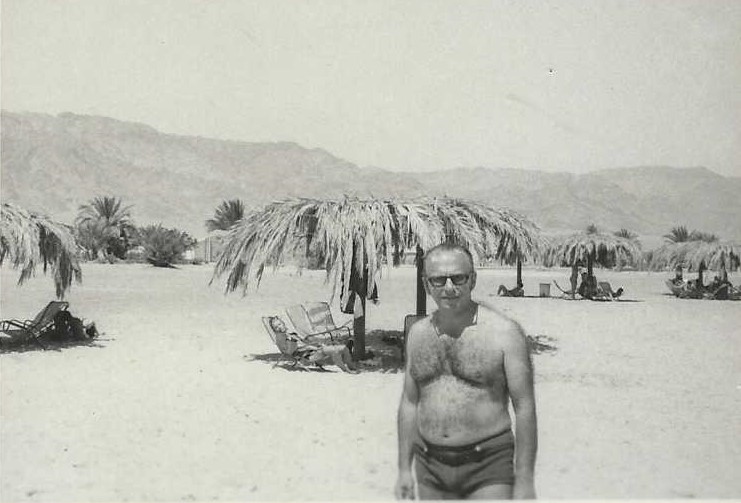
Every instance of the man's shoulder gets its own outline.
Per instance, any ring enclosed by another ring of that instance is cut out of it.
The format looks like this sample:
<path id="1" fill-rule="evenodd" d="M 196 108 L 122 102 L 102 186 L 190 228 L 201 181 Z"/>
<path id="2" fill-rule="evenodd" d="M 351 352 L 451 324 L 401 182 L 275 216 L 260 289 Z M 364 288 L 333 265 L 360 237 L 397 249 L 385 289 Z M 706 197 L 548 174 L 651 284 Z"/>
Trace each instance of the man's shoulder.
<path id="1" fill-rule="evenodd" d="M 517 321 L 502 312 L 492 305 L 481 301 L 477 301 L 478 307 L 478 311 L 477 324 L 490 327 L 494 329 L 498 332 L 511 332 L 515 334 L 521 333 L 522 329 Z"/>
<path id="2" fill-rule="evenodd" d="M 412 324 L 409 328 L 407 336 L 409 338 L 415 338 L 420 336 L 424 336 L 425 334 L 434 333 L 434 328 L 432 324 L 432 313 L 419 319 Z"/>

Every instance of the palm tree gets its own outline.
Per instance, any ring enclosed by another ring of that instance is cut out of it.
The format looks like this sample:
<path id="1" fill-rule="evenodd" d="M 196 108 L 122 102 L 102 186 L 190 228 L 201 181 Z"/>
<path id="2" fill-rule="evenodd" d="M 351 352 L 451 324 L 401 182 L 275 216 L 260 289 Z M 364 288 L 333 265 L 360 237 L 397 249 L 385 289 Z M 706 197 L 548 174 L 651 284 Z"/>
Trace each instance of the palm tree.
<path id="1" fill-rule="evenodd" d="M 221 230 L 229 230 L 233 225 L 244 217 L 244 205 L 242 201 L 238 199 L 234 199 L 232 200 L 224 201 L 217 207 L 213 218 L 206 221 L 206 227 L 208 231 Z"/>
<path id="2" fill-rule="evenodd" d="M 123 206 L 122 199 L 112 196 L 97 196 L 86 205 L 81 205 L 75 222 L 80 236 L 91 248 L 94 255 L 101 251 L 108 257 L 113 255 L 123 258 L 128 244 L 128 237 L 133 227 L 131 219 L 131 206 Z"/>
<path id="3" fill-rule="evenodd" d="M 365 299 L 373 294 L 381 267 L 396 264 L 402 251 L 416 246 L 419 258 L 424 251 L 442 242 L 456 242 L 469 248 L 475 257 L 508 255 L 517 251 L 526 255 L 536 248 L 536 237 L 529 235 L 533 226 L 509 210 L 497 210 L 479 203 L 448 198 L 422 198 L 410 201 L 345 199 L 341 200 L 292 199 L 274 203 L 249 213 L 228 232 L 224 249 L 215 266 L 214 278 L 227 274 L 226 292 L 242 288 L 245 292 L 253 279 L 258 285 L 266 267 L 276 268 L 286 258 L 298 254 L 324 256 L 328 282 L 332 281 L 334 297 L 339 292 L 342 299 L 350 294 L 351 285 L 361 285 L 359 295 L 365 313 Z M 364 357 L 365 319 L 359 315 L 355 320 L 355 342 L 356 358 Z M 417 312 L 424 312 L 425 293 L 420 281 L 422 266 L 421 260 L 417 260 L 418 281 Z"/>
<path id="4" fill-rule="evenodd" d="M 720 239 L 714 234 L 701 231 L 693 230 L 690 234 L 688 241 L 701 241 L 709 243 L 717 242 Z"/>
<path id="5" fill-rule="evenodd" d="M 50 269 L 55 285 L 57 297 L 61 299 L 74 281 L 81 282 L 82 274 L 76 255 L 76 245 L 70 227 L 43 216 L 31 213 L 24 209 L 9 203 L 3 203 L 0 213 L 0 266 L 7 259 L 13 267 L 21 271 L 18 283 L 20 284 L 33 275 L 38 266 L 42 266 L 44 272 Z"/>
<path id="6" fill-rule="evenodd" d="M 714 242 L 720 239 L 714 234 L 702 231 L 694 230 L 689 232 L 685 226 L 679 226 L 671 229 L 670 233 L 663 236 L 670 242 L 675 243 L 680 243 L 692 241 L 697 241 Z"/>
<path id="7" fill-rule="evenodd" d="M 621 228 L 620 230 L 614 232 L 614 235 L 618 237 L 624 238 L 630 240 L 636 240 L 638 236 L 636 234 L 629 230 L 625 228 Z"/>
<path id="8" fill-rule="evenodd" d="M 685 242 L 690 240 L 690 234 L 685 225 L 680 226 L 674 227 L 670 230 L 670 233 L 663 236 L 665 238 L 669 241 L 675 243 Z"/>

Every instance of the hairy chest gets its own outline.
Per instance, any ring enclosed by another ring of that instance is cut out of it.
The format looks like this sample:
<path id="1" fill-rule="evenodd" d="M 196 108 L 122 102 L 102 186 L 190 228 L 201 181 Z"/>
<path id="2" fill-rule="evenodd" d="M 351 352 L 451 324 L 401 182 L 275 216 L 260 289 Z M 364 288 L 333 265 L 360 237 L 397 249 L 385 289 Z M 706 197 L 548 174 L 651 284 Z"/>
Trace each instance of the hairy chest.
<path id="1" fill-rule="evenodd" d="M 502 352 L 491 340 L 480 333 L 472 331 L 462 334 L 459 338 L 454 338 L 444 335 L 426 338 L 415 350 L 410 356 L 410 370 L 415 380 L 422 386 L 443 375 L 451 375 L 476 385 L 487 386 L 503 381 L 504 377 Z"/>

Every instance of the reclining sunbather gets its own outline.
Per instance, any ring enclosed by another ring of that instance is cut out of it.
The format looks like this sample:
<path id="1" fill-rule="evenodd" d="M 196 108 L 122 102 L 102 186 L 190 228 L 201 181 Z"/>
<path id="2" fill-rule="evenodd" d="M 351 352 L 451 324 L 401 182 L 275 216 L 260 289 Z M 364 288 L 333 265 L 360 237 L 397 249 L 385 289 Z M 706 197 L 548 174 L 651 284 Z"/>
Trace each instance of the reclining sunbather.
<path id="1" fill-rule="evenodd" d="M 518 283 L 516 287 L 512 289 L 507 289 L 504 285 L 500 284 L 498 289 L 497 294 L 501 296 L 514 297 L 524 297 L 524 289 L 522 283 Z"/>
<path id="2" fill-rule="evenodd" d="M 286 325 L 280 317 L 275 316 L 270 319 L 270 325 L 277 336 L 285 336 L 288 341 L 296 344 L 296 356 L 304 358 L 310 362 L 320 366 L 330 362 L 346 372 L 355 374 L 359 373 L 352 359 L 350 351 L 353 342 L 350 340 L 345 344 L 327 344 L 315 345 L 305 342 L 307 341 L 295 332 L 288 332 Z"/>

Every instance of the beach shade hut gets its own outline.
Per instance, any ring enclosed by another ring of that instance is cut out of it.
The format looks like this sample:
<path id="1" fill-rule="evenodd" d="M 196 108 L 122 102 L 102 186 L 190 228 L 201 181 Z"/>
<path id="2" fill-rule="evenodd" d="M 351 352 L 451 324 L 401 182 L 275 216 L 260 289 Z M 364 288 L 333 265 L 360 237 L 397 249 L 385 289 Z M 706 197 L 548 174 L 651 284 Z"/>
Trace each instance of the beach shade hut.
<path id="1" fill-rule="evenodd" d="M 420 198 L 406 201 L 346 198 L 341 200 L 291 199 L 272 203 L 261 209 L 249 212 L 227 234 L 224 248 L 215 265 L 214 279 L 226 274 L 226 292 L 242 288 L 245 292 L 252 281 L 258 284 L 267 266 L 276 268 L 286 259 L 298 255 L 323 256 L 328 281 L 333 285 L 333 297 L 338 294 L 343 304 L 355 293 L 360 313 L 355 315 L 355 356 L 364 358 L 365 300 L 374 297 L 381 267 L 397 264 L 404 249 L 417 248 L 417 312 L 424 315 L 426 297 L 421 280 L 422 264 L 420 258 L 425 250 L 443 242 L 455 242 L 468 247 L 475 256 L 495 256 L 498 249 L 505 253 L 517 245 L 529 250 L 529 225 L 522 222 L 519 215 L 505 210 L 497 210 L 483 204 L 451 198 Z"/>
<path id="2" fill-rule="evenodd" d="M 34 274 L 38 266 L 45 272 L 50 272 L 55 284 L 56 296 L 61 299 L 74 281 L 81 282 L 82 275 L 77 256 L 77 248 L 73 235 L 69 226 L 54 221 L 46 217 L 32 213 L 18 206 L 4 202 L 0 214 L 0 266 L 7 261 L 16 269 L 20 269 L 19 285 Z"/>
<path id="3" fill-rule="evenodd" d="M 638 244 L 634 241 L 627 238 L 599 232 L 592 232 L 586 231 L 573 234 L 555 241 L 550 251 L 549 262 L 557 264 L 566 263 L 572 267 L 572 278 L 576 278 L 576 269 L 580 263 L 586 264 L 588 278 L 594 277 L 593 268 L 599 256 L 614 256 L 616 262 L 625 259 L 639 257 L 641 252 Z M 572 284 L 572 296 L 574 289 Z"/>
<path id="4" fill-rule="evenodd" d="M 713 241 L 694 240 L 690 241 L 668 243 L 658 248 L 652 255 L 650 266 L 654 270 L 674 267 L 678 266 L 687 267 L 698 272 L 699 283 L 703 284 L 703 272 L 708 269 L 721 271 L 722 277 L 727 275 L 727 269 L 738 265 L 741 255 L 741 245 L 737 243 L 717 240 Z"/>
<path id="5" fill-rule="evenodd" d="M 496 210 L 500 215 L 501 221 L 510 223 L 505 232 L 500 232 L 499 244 L 497 249 L 496 258 L 508 265 L 516 265 L 516 284 L 519 288 L 522 284 L 522 267 L 523 261 L 539 261 L 544 258 L 549 248 L 549 243 L 543 235 L 536 224 L 522 215 L 507 209 Z"/>

